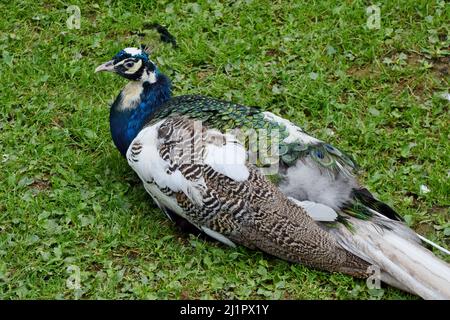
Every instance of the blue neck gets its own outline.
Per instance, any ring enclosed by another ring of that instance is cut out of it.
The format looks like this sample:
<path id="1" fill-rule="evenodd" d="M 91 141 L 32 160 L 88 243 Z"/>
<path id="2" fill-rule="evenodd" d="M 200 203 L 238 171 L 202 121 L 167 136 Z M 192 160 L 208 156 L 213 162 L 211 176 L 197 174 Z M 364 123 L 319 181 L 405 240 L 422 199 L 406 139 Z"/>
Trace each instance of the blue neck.
<path id="1" fill-rule="evenodd" d="M 112 138 L 116 146 L 122 155 L 125 156 L 129 146 L 142 128 L 151 118 L 155 111 L 171 97 L 171 88 L 170 81 L 165 75 L 158 73 L 156 82 L 151 84 L 148 82 L 142 82 L 143 89 L 138 102 L 134 107 L 123 106 L 122 91 L 118 96 L 111 107 L 110 112 L 110 126 Z"/>

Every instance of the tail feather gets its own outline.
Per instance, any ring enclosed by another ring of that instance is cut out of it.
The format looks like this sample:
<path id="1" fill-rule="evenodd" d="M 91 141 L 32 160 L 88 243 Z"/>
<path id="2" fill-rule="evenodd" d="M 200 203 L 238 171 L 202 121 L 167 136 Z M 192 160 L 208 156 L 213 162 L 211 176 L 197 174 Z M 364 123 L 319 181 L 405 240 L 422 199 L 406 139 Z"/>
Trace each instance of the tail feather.
<path id="1" fill-rule="evenodd" d="M 400 221 L 404 221 L 402 217 L 394 210 L 391 207 L 375 198 L 368 189 L 364 188 L 357 189 L 352 189 L 352 197 L 356 202 L 360 202 L 369 209 L 373 210 L 386 217 L 390 219 Z"/>
<path id="2" fill-rule="evenodd" d="M 420 243 L 420 240 L 434 247 L 444 253 L 448 255 L 450 255 L 450 251 L 437 244 L 430 240 L 416 233 L 412 230 L 404 226 L 404 229 L 406 229 L 409 231 L 410 237 L 415 238 L 414 240 L 419 243 Z M 369 208 L 369 210 L 373 212 L 375 214 L 381 217 L 384 217 L 381 214 Z"/>
<path id="3" fill-rule="evenodd" d="M 416 235 L 423 241 L 427 243 L 436 248 L 442 252 L 448 255 L 450 255 L 450 251 L 437 244 L 426 238 L 418 234 Z"/>
<path id="4" fill-rule="evenodd" d="M 353 226 L 353 231 L 349 231 L 345 226 L 331 230 L 336 237 L 341 246 L 355 255 L 380 268 L 381 272 L 381 280 L 391 285 L 420 296 L 425 299 L 450 299 L 450 266 L 423 247 L 416 240 L 417 236 L 400 222 L 384 219 L 380 217 L 374 217 L 369 221 L 363 221 L 350 217 L 350 222 Z"/>

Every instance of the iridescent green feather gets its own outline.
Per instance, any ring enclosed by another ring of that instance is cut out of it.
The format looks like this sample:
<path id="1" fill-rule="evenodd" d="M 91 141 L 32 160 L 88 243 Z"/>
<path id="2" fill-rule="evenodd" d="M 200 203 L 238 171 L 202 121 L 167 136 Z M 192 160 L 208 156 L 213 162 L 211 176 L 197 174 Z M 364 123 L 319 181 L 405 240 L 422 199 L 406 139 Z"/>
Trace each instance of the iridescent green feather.
<path id="1" fill-rule="evenodd" d="M 152 123 L 175 114 L 184 115 L 200 120 L 206 125 L 224 132 L 230 130 L 239 129 L 245 133 L 248 130 L 254 130 L 265 133 L 268 149 L 271 144 L 271 139 L 277 135 L 272 135 L 273 130 L 277 132 L 278 136 L 278 141 L 274 141 L 279 145 L 279 154 L 282 164 L 289 166 L 293 165 L 300 159 L 310 158 L 331 173 L 343 172 L 344 174 L 351 175 L 356 166 L 352 159 L 332 146 L 325 143 L 320 142 L 312 144 L 303 144 L 299 142 L 287 143 L 283 141 L 290 135 L 287 129 L 283 124 L 273 121 L 269 121 L 258 108 L 244 106 L 203 96 L 196 96 L 191 95 L 175 97 L 161 107 L 152 117 Z M 258 152 L 258 146 L 254 146 L 255 150 L 249 150 L 252 152 Z M 248 136 L 246 141 L 242 141 L 248 148 Z M 256 164 L 264 167 L 264 164 L 258 163 Z"/>

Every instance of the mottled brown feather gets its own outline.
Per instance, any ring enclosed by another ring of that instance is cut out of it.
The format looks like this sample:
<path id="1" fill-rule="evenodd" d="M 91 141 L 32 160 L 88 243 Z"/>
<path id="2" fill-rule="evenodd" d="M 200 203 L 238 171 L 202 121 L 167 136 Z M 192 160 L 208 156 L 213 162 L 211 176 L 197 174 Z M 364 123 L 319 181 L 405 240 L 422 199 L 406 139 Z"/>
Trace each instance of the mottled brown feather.
<path id="1" fill-rule="evenodd" d="M 201 190 L 203 205 L 193 204 L 188 196 L 180 191 L 173 195 L 178 204 L 197 226 L 204 226 L 221 234 L 236 243 L 254 249 L 258 249 L 285 260 L 332 272 L 342 272 L 358 277 L 366 277 L 369 264 L 341 247 L 324 226 L 315 221 L 300 207 L 296 205 L 280 192 L 275 185 L 263 176 L 257 168 L 247 164 L 250 174 L 246 181 L 239 182 L 215 171 L 202 161 L 204 155 L 206 142 L 225 143 L 218 133 L 208 134 L 207 128 L 203 127 L 200 134 L 194 128 L 194 121 L 184 117 L 168 118 L 159 128 L 160 152 L 161 157 L 170 163 L 171 170 L 179 170 L 188 180 L 197 181 L 204 179 L 204 185 Z M 190 150 L 184 153 L 180 150 Z"/>

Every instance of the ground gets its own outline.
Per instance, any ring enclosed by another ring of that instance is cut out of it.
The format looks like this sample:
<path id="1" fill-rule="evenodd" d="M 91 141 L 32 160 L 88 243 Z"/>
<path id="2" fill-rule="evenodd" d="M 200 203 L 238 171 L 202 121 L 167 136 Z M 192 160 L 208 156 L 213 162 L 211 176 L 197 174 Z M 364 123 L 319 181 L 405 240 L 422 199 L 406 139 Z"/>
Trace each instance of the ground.
<path id="1" fill-rule="evenodd" d="M 108 74 L 93 74 L 95 67 L 125 47 L 147 44 L 152 48 L 152 58 L 172 80 L 175 94 L 199 93 L 263 108 L 295 121 L 312 134 L 352 154 L 361 166 L 361 180 L 382 200 L 395 207 L 413 229 L 448 248 L 450 235 L 449 202 L 449 102 L 441 96 L 449 89 L 449 28 L 450 6 L 443 1 L 377 1 L 381 24 L 376 24 L 377 12 L 370 1 L 316 1 L 308 4 L 298 1 L 234 1 L 222 4 L 212 1 L 201 1 L 197 4 L 184 1 L 133 2 L 25 1 L 0 2 L 0 89 L 0 299 L 63 298 L 153 299 L 189 298 L 322 299 L 411 299 L 415 297 L 385 286 L 384 292 L 368 290 L 365 282 L 345 275 L 316 271 L 243 248 L 234 249 L 181 234 L 154 205 L 137 178 L 111 142 L 108 119 L 108 107 L 125 83 L 124 79 Z M 157 33 L 144 27 L 146 22 L 157 22 L 167 26 L 177 39 L 179 48 L 160 42 Z M 67 21 L 75 11 L 65 11 L 68 5 L 77 5 L 81 11 L 81 29 L 68 28 Z"/>

